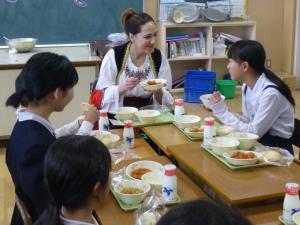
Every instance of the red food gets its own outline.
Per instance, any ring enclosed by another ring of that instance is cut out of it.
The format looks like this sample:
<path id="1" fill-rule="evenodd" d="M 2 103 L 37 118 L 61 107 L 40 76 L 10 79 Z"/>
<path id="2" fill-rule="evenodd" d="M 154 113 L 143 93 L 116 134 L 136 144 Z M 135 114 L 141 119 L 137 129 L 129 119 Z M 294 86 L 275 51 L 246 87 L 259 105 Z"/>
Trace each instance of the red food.
<path id="1" fill-rule="evenodd" d="M 230 156 L 231 158 L 240 159 L 252 159 L 256 158 L 256 155 L 252 152 L 246 153 L 238 151 L 236 152 L 235 152 Z"/>

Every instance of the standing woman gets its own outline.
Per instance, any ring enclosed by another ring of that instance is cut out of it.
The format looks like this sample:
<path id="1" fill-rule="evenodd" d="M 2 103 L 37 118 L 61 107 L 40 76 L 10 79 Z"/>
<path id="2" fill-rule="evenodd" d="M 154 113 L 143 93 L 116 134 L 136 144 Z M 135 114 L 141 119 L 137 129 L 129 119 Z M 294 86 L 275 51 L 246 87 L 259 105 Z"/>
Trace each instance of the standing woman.
<path id="1" fill-rule="evenodd" d="M 124 31 L 128 36 L 129 42 L 123 45 L 115 47 L 107 52 L 103 60 L 100 71 L 99 78 L 96 88 L 104 91 L 103 105 L 102 109 L 111 113 L 115 113 L 116 109 L 122 106 L 133 106 L 138 108 L 152 103 L 156 104 L 169 105 L 173 104 L 173 98 L 170 92 L 172 81 L 170 66 L 166 58 L 159 50 L 154 47 L 157 39 L 157 27 L 152 17 L 144 12 L 138 12 L 132 9 L 128 9 L 123 13 L 121 18 Z M 167 80 L 167 85 L 160 90 L 151 92 L 144 90 L 139 83 L 145 79 L 162 78 Z"/>
<path id="2" fill-rule="evenodd" d="M 242 90 L 242 104 L 243 116 L 230 112 L 217 91 L 210 100 L 212 106 L 213 112 L 224 124 L 232 126 L 238 131 L 254 133 L 259 136 L 259 142 L 267 146 L 280 147 L 293 152 L 291 140 L 294 129 L 294 113 L 295 101 L 288 86 L 278 77 L 271 71 L 264 68 L 266 56 L 264 48 L 259 42 L 251 40 L 241 40 L 231 45 L 227 54 L 229 59 L 228 68 L 233 80 L 239 80 L 244 82 Z"/>

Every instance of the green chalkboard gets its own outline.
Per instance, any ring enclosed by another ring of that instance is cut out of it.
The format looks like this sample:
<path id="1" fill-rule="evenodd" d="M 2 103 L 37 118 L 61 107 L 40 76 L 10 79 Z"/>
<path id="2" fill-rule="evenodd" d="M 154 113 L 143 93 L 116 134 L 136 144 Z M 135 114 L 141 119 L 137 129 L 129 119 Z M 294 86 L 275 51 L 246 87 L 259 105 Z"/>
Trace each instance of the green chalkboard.
<path id="1" fill-rule="evenodd" d="M 106 38 L 109 33 L 117 32 L 121 32 L 120 16 L 123 11 L 128 8 L 134 8 L 138 10 L 143 10 L 143 0 L 0 0 L 0 35 L 10 38 L 27 37 L 33 37 L 38 39 L 38 44 L 78 43 L 85 43 L 90 40 Z M 0 46 L 5 44 L 1 37 Z"/>

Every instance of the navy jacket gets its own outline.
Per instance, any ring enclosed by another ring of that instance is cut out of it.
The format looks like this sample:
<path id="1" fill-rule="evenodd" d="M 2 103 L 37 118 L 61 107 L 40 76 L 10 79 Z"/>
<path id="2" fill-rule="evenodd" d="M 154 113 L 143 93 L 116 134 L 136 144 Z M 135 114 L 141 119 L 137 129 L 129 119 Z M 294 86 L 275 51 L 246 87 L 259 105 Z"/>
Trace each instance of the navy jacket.
<path id="1" fill-rule="evenodd" d="M 48 148 L 56 139 L 54 135 L 45 127 L 40 123 L 33 120 L 28 120 L 26 121 L 18 122 L 16 123 L 12 132 L 6 154 L 6 162 L 15 186 L 16 192 L 25 203 L 34 222 L 48 206 L 49 200 L 49 196 L 44 183 L 43 168 L 44 170 L 44 158 Z M 13 218 L 19 216 L 14 213 L 12 221 L 19 221 L 20 218 Z"/>

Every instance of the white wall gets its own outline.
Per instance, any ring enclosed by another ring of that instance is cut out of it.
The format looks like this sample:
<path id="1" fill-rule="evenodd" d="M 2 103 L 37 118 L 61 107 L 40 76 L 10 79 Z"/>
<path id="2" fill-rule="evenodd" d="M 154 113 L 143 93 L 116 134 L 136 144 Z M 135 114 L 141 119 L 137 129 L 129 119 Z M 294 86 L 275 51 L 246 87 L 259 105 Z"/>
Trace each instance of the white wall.
<path id="1" fill-rule="evenodd" d="M 300 0 L 297 0 L 297 6 L 296 23 L 295 41 L 295 49 L 294 66 L 294 74 L 296 75 L 297 83 L 297 89 L 300 89 Z"/>

